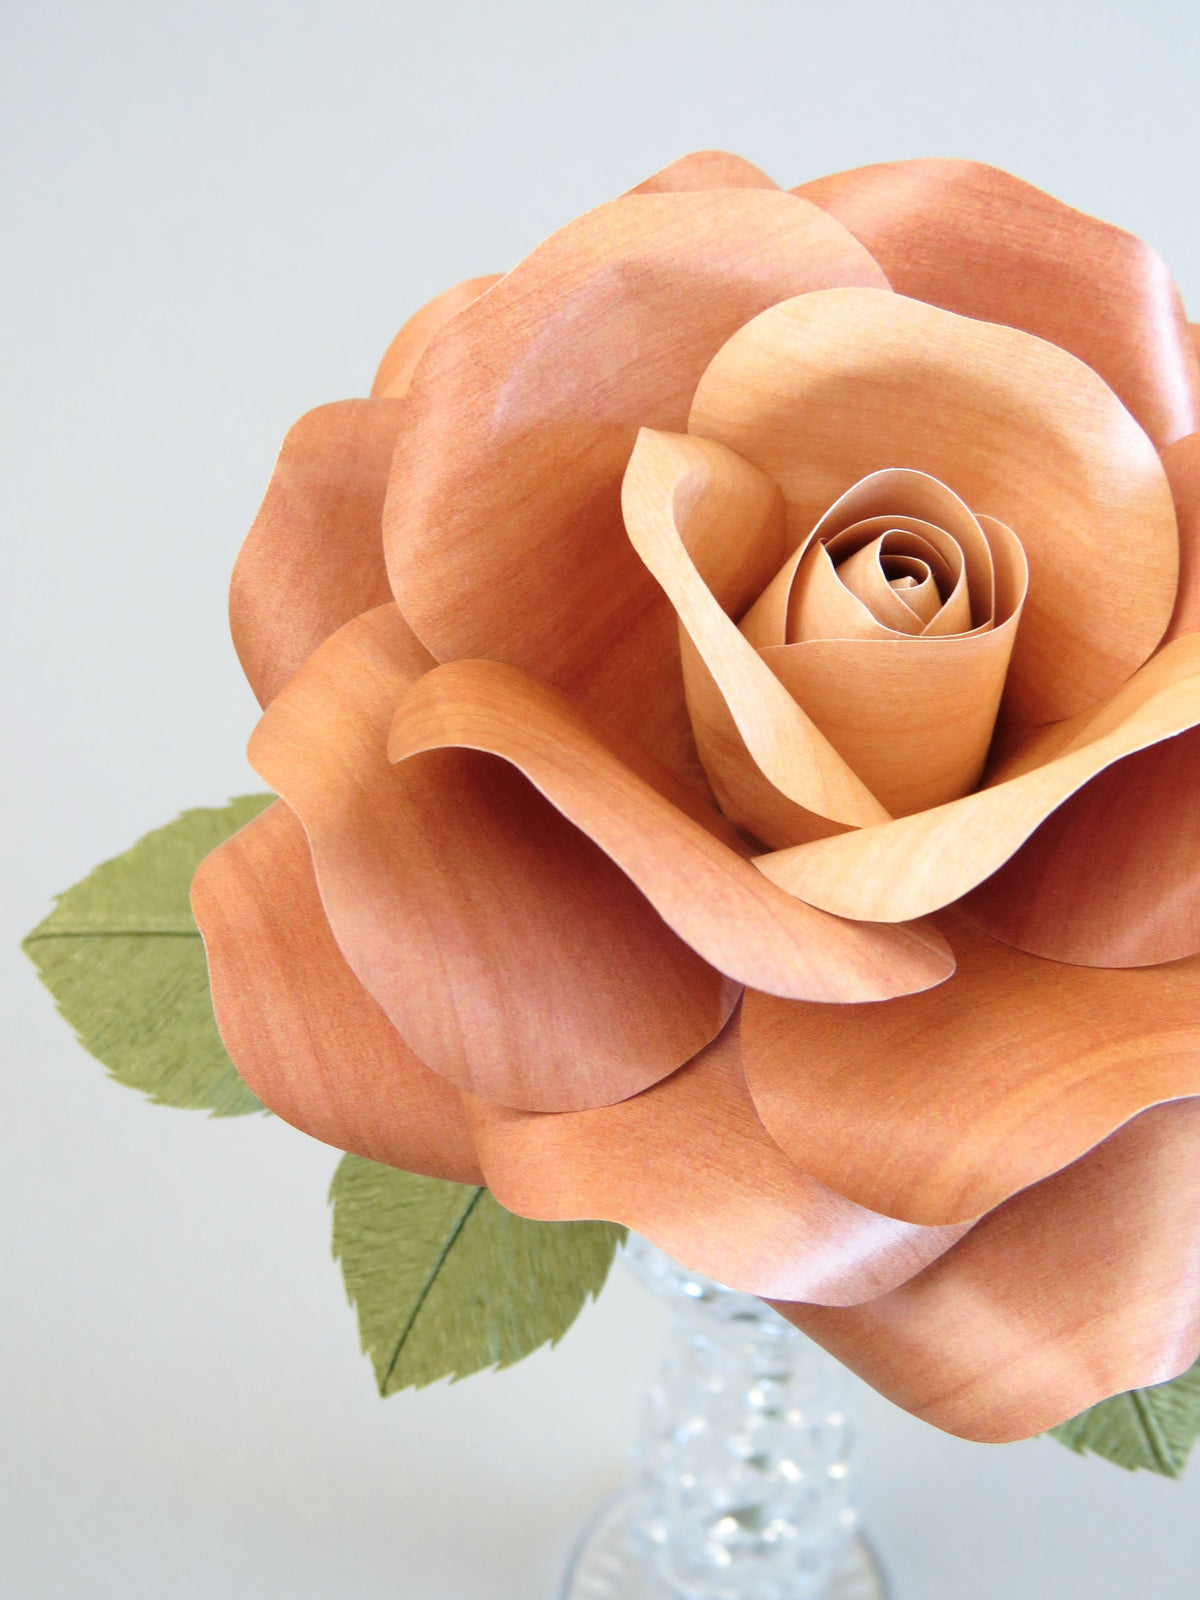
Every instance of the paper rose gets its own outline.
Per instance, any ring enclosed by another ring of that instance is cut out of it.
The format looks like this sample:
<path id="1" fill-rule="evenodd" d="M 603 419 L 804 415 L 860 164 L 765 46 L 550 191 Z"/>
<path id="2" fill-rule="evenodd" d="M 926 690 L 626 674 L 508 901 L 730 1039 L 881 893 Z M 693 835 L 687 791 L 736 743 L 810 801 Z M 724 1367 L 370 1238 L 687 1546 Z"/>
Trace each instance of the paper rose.
<path id="1" fill-rule="evenodd" d="M 206 860 L 193 887 L 221 1031 L 241 1074 L 280 1115 L 329 1143 L 405 1169 L 488 1185 L 503 1205 L 528 1218 L 623 1221 L 705 1273 L 765 1297 L 894 1400 L 948 1430 L 994 1441 L 1042 1430 L 1109 1394 L 1178 1374 L 1200 1347 L 1200 921 L 1199 367 L 1176 289 L 1150 248 L 1001 172 L 965 162 L 917 161 L 857 170 L 784 192 L 736 157 L 704 153 L 568 224 L 503 277 L 465 283 L 416 314 L 387 352 L 370 399 L 321 407 L 292 430 L 234 576 L 231 617 L 241 662 L 266 709 L 249 751 L 280 800 Z"/>

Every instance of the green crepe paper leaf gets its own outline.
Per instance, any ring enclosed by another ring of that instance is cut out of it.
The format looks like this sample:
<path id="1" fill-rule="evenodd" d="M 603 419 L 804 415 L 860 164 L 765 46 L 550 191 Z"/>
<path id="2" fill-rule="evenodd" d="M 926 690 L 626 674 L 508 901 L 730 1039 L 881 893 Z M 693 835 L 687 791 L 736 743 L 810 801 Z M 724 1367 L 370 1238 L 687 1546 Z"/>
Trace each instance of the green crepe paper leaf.
<path id="1" fill-rule="evenodd" d="M 107 1067 L 110 1076 L 162 1105 L 207 1110 L 215 1116 L 240 1115 L 265 1110 L 239 1077 L 223 1046 L 213 1016 L 204 951 L 187 898 L 193 873 L 203 857 L 265 808 L 274 795 L 240 796 L 221 808 L 190 809 L 173 822 L 146 835 L 124 854 L 104 863 L 57 898 L 54 911 L 23 940 L 23 947 L 84 1047 Z"/>
<path id="2" fill-rule="evenodd" d="M 348 1297 L 357 1310 L 362 1351 L 370 1356 L 381 1396 L 449 1377 L 458 1379 L 487 1368 L 507 1368 L 542 1345 L 558 1343 L 590 1297 L 599 1293 L 625 1229 L 615 1224 L 592 1222 L 547 1223 L 523 1220 L 504 1210 L 485 1189 L 409 1174 L 347 1154 L 340 1163 L 331 1186 L 334 1257 L 341 1262 Z"/>
<path id="3" fill-rule="evenodd" d="M 1172 1381 L 1109 1398 L 1050 1431 L 1053 1437 L 1077 1453 L 1092 1452 L 1132 1472 L 1142 1468 L 1172 1478 L 1181 1477 L 1194 1441 L 1200 1433 L 1200 1361 Z"/>

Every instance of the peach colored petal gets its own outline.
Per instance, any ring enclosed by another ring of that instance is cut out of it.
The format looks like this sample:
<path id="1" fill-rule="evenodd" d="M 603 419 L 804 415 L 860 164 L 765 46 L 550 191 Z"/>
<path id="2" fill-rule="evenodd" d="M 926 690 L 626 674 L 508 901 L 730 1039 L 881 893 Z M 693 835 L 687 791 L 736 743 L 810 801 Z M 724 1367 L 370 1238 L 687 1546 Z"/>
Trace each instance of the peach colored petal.
<path id="1" fill-rule="evenodd" d="M 696 381 L 713 353 L 745 321 L 784 296 L 833 283 L 885 283 L 866 251 L 827 214 L 779 191 L 723 190 L 626 196 L 586 214 L 554 235 L 448 324 L 422 360 L 407 399 L 411 416 L 396 456 L 383 525 L 391 586 L 404 615 L 438 659 L 488 657 L 508 661 L 573 693 L 693 781 L 701 782 L 684 706 L 674 616 L 628 544 L 620 517 L 620 480 L 639 426 L 682 429 Z"/>
<path id="2" fill-rule="evenodd" d="M 394 400 L 350 400 L 322 406 L 302 417 L 287 434 L 261 507 L 237 558 L 231 584 L 229 608 L 233 639 L 243 670 L 261 705 L 266 705 L 319 644 L 348 620 L 390 599 L 382 549 L 381 512 L 402 408 Z"/>
<path id="3" fill-rule="evenodd" d="M 627 193 L 634 194 L 739 188 L 778 189 L 778 185 L 755 166 L 742 158 L 721 150 L 702 150 L 685 155 L 660 169 Z"/>
<path id="4" fill-rule="evenodd" d="M 971 1219 L 1072 1161 L 1153 1102 L 1200 1093 L 1200 956 L 1152 969 L 1106 971 L 1045 961 L 992 939 L 961 916 L 939 918 L 959 961 L 954 979 L 935 990 L 876 1006 L 848 1008 L 786 1001 L 748 991 L 742 1013 L 743 1052 L 749 1090 L 767 1130 L 793 1160 L 818 1179 L 873 1210 L 930 1226 Z"/>
<path id="5" fill-rule="evenodd" d="M 1200 729 L 1193 729 L 1115 762 L 1053 812 L 1007 862 L 960 903 L 970 916 L 994 936 L 1021 949 L 1055 960 L 1104 967 L 1127 967 L 1157 964 L 1200 952 Z"/>
<path id="6" fill-rule="evenodd" d="M 1017 327 L 1068 350 L 1104 377 L 1160 448 L 1200 427 L 1200 367 L 1189 339 L 1178 291 L 1161 257 L 1136 237 L 1069 207 L 1010 174 L 977 162 L 925 159 L 864 167 L 823 178 L 793 190 L 837 216 L 879 261 L 897 292 L 971 317 Z"/>
<path id="7" fill-rule="evenodd" d="M 976 513 L 996 518 L 1013 530 L 1029 558 L 1030 590 L 1012 660 L 1004 704 L 1015 721 L 1041 723 L 1075 714 L 1118 686 L 1147 659 L 1164 632 L 1175 600 L 1179 543 L 1169 487 L 1154 446 L 1096 374 L 1065 352 L 1018 330 L 972 321 L 898 295 L 867 289 L 837 289 L 800 296 L 765 311 L 731 338 L 711 362 L 696 391 L 688 431 L 723 442 L 776 479 L 785 494 L 792 540 L 799 544 L 833 501 L 855 481 L 880 468 L 901 466 L 926 472 L 946 484 Z"/>
<path id="8" fill-rule="evenodd" d="M 777 1309 L 896 1403 L 945 1431 L 985 1442 L 1004 1442 L 1042 1432 L 1112 1394 L 1169 1380 L 1190 1366 L 1200 1347 L 1200 1104 L 1191 1100 L 1145 1112 L 1073 1166 L 1010 1200 L 910 1282 L 869 1304 L 846 1310 L 778 1303 Z"/>
<path id="9" fill-rule="evenodd" d="M 792 842 L 829 832 L 827 821 L 863 825 L 885 820 L 888 814 L 769 670 L 726 612 L 741 610 L 782 554 L 782 518 L 778 490 L 771 480 L 724 447 L 702 440 L 642 429 L 625 475 L 621 499 L 630 542 L 667 597 L 680 621 L 684 678 L 697 746 L 716 797 L 732 820 L 769 842 Z M 727 552 L 746 552 L 744 564 L 731 571 Z"/>
<path id="10" fill-rule="evenodd" d="M 483 1183 L 459 1092 L 419 1062 L 348 968 L 333 938 L 321 906 L 304 831 L 288 807 L 278 801 L 204 859 L 193 881 L 192 906 L 205 943 L 215 1012 L 224 1043 L 246 1083 L 279 1116 L 319 1140 L 383 1163 L 457 1182 Z"/>
<path id="11" fill-rule="evenodd" d="M 419 309 L 400 329 L 385 352 L 372 384 L 371 397 L 400 398 L 406 393 L 418 362 L 432 339 L 451 318 L 495 284 L 501 275 L 493 274 L 468 279 L 444 291 Z"/>
<path id="12" fill-rule="evenodd" d="M 994 873 L 1053 811 L 1105 769 L 1139 751 L 1200 725 L 1200 635 L 1185 635 L 1164 648 L 1108 700 L 1073 719 L 1034 732 L 980 790 L 943 805 L 884 824 L 758 856 L 755 865 L 788 892 L 835 914 L 877 921 L 907 921 L 952 903 Z M 1102 857 L 1091 862 L 1090 873 L 1105 873 L 1108 864 Z M 1169 816 L 1180 800 L 1166 795 L 1161 803 Z M 1122 830 L 1137 827 L 1136 819 L 1126 818 Z"/>
<path id="13" fill-rule="evenodd" d="M 718 1040 L 675 1074 L 620 1105 L 552 1116 L 519 1112 L 466 1098 L 467 1111 L 490 1188 L 502 1205 L 523 1216 L 547 1220 L 603 1218 L 619 1221 L 645 1234 L 691 1268 L 746 1291 L 843 1305 L 888 1292 L 956 1242 L 963 1228 L 919 1229 L 871 1214 L 816 1183 L 790 1163 L 763 1130 L 745 1093 L 735 1021 Z"/>
<path id="14" fill-rule="evenodd" d="M 440 750 L 392 767 L 386 757 L 387 734 L 396 705 L 430 660 L 392 605 L 358 618 L 324 644 L 267 710 L 249 744 L 252 763 L 298 814 L 309 839 L 322 898 L 335 938 L 352 969 L 419 1057 L 449 1080 L 482 1096 L 537 1110 L 575 1109 L 623 1098 L 675 1069 L 721 1031 L 739 991 L 674 935 L 623 873 L 507 764 L 468 750 Z"/>
<path id="15" fill-rule="evenodd" d="M 1165 639 L 1169 641 L 1183 634 L 1200 631 L 1200 431 L 1177 441 L 1162 452 L 1162 461 L 1171 487 L 1179 531 L 1180 549 L 1180 571 L 1175 609 Z"/>
<path id="16" fill-rule="evenodd" d="M 732 978 L 777 993 L 844 1002 L 884 999 L 943 981 L 954 968 L 944 942 L 927 927 L 896 929 L 829 918 L 769 885 L 746 859 L 735 832 L 632 741 L 610 732 L 562 693 L 513 668 L 486 660 L 445 663 L 421 679 L 399 706 L 388 745 L 392 760 L 403 761 L 422 751 L 455 748 L 486 752 L 514 765 L 567 819 L 618 864 L 674 931 L 713 966 Z"/>

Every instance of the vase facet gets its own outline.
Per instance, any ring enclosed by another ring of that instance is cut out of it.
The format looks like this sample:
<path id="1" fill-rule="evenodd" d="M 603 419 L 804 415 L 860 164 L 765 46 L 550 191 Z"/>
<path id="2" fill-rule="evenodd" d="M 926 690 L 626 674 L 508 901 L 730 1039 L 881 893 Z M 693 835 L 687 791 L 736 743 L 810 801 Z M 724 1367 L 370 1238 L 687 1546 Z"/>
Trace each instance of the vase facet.
<path id="1" fill-rule="evenodd" d="M 588 1532 L 562 1590 L 563 1600 L 784 1600 L 879 1600 L 887 1594 L 876 1565 L 858 1530 L 850 1459 L 849 1384 L 843 1368 L 762 1302 L 688 1271 L 647 1242 L 631 1234 L 623 1256 L 641 1282 L 666 1300 L 671 1313 L 670 1340 L 662 1368 L 646 1399 L 626 1492 L 603 1512 Z"/>

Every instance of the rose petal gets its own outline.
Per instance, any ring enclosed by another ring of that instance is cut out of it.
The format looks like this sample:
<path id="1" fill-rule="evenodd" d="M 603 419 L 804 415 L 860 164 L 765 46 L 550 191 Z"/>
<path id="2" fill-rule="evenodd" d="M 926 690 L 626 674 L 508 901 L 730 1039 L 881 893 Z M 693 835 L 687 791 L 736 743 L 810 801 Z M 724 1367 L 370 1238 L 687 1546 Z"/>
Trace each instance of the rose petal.
<path id="1" fill-rule="evenodd" d="M 1193 433 L 1162 451 L 1162 460 L 1172 492 L 1179 531 L 1180 549 L 1180 572 L 1175 609 L 1164 640 L 1169 641 L 1183 634 L 1200 631 L 1200 433 Z"/>
<path id="2" fill-rule="evenodd" d="M 701 440 L 642 429 L 625 475 L 621 499 L 630 542 L 661 587 L 679 618 L 684 678 L 694 733 L 709 780 L 728 817 L 768 842 L 789 843 L 829 832 L 828 821 L 860 825 L 886 820 L 888 815 L 760 659 L 726 611 L 740 611 L 782 554 L 782 514 L 776 485 L 730 451 Z M 729 551 L 746 552 L 736 569 L 730 568 Z"/>
<path id="3" fill-rule="evenodd" d="M 961 902 L 966 912 L 991 934 L 1023 950 L 1058 961 L 1105 967 L 1132 967 L 1168 962 L 1200 951 L 1200 729 L 1192 729 L 1117 762 L 1089 782 L 1047 818 L 1010 860 Z"/>
<path id="4" fill-rule="evenodd" d="M 287 434 L 261 507 L 236 560 L 230 591 L 230 620 L 234 644 L 247 679 L 262 705 L 266 705 L 320 643 L 346 622 L 390 598 L 381 542 L 382 509 L 401 411 L 397 401 L 353 400 L 324 405 L 302 417 Z"/>
<path id="5" fill-rule="evenodd" d="M 829 918 L 769 885 L 745 858 L 733 830 L 631 741 L 610 732 L 560 692 L 504 664 L 482 661 L 448 663 L 423 677 L 398 707 L 388 752 L 398 762 L 424 751 L 458 747 L 487 752 L 513 764 L 558 810 L 617 863 L 675 932 L 716 968 L 732 978 L 777 993 L 848 1002 L 882 999 L 943 981 L 954 968 L 943 941 L 928 928 L 893 929 Z"/>
<path id="6" fill-rule="evenodd" d="M 1015 532 L 1029 558 L 1030 592 L 1012 659 L 1005 704 L 1016 722 L 1051 722 L 1082 710 L 1121 684 L 1146 660 L 1163 634 L 1174 603 L 1178 569 L 1178 537 L 1169 487 L 1156 451 L 1114 395 L 1094 373 L 1060 349 L 1016 330 L 969 320 L 898 295 L 867 289 L 838 289 L 796 297 L 761 314 L 728 341 L 708 367 L 697 389 L 688 431 L 722 441 L 773 477 L 785 493 L 792 541 L 799 543 L 838 495 L 872 470 L 899 465 L 927 472 L 950 486 L 975 512 L 999 519 Z"/>
<path id="7" fill-rule="evenodd" d="M 717 150 L 703 150 L 687 154 L 663 167 L 627 193 L 636 194 L 739 188 L 778 189 L 778 185 L 755 166 L 737 155 Z"/>
<path id="8" fill-rule="evenodd" d="M 792 191 L 830 211 L 854 233 L 880 263 L 896 291 L 964 315 L 1025 330 L 1070 351 L 1103 376 L 1160 448 L 1200 427 L 1200 368 L 1188 337 L 1180 296 L 1163 261 L 1151 248 L 1132 235 L 1071 208 L 1006 172 L 973 161 L 926 159 L 870 166 L 819 179 Z"/>
<path id="9" fill-rule="evenodd" d="M 1073 1166 L 1010 1200 L 912 1281 L 867 1305 L 845 1310 L 782 1304 L 776 1308 L 893 1401 L 943 1430 L 985 1443 L 1010 1441 L 1046 1430 L 1113 1394 L 1166 1381 L 1190 1367 L 1200 1345 L 1200 1105 L 1192 1100 L 1147 1111 Z"/>
<path id="10" fill-rule="evenodd" d="M 591 211 L 551 237 L 447 326 L 422 361 L 407 400 L 411 418 L 397 452 L 384 522 L 388 571 L 401 611 L 437 658 L 492 657 L 519 666 L 573 693 L 688 778 L 701 783 L 684 707 L 674 617 L 626 540 L 619 506 L 620 480 L 639 425 L 681 429 L 696 381 L 716 348 L 747 319 L 784 296 L 831 283 L 885 282 L 864 249 L 825 213 L 778 191 L 725 190 L 628 196 Z"/>
<path id="11" fill-rule="evenodd" d="M 952 903 L 994 873 L 1053 811 L 1102 771 L 1138 751 L 1157 744 L 1200 724 L 1200 635 L 1187 635 L 1166 646 L 1105 703 L 1068 721 L 1034 732 L 983 789 L 941 806 L 874 827 L 781 850 L 756 858 L 756 866 L 786 891 L 839 915 L 877 921 L 910 920 Z M 1172 817 L 1181 801 L 1174 784 L 1157 804 L 1157 815 Z M 1089 874 L 1105 874 L 1109 864 L 1104 857 L 1091 861 Z M 1139 819 L 1121 817 L 1121 832 L 1136 830 Z M 1183 856 L 1172 854 L 1169 872 L 1179 866 Z"/>
<path id="12" fill-rule="evenodd" d="M 498 281 L 500 275 L 486 275 L 466 280 L 444 291 L 419 309 L 400 329 L 382 358 L 371 388 L 372 397 L 401 398 L 407 391 L 417 364 L 432 339 L 450 319 Z"/>
<path id="13" fill-rule="evenodd" d="M 466 1098 L 468 1114 L 490 1188 L 502 1205 L 523 1216 L 551 1221 L 603 1217 L 634 1227 L 696 1271 L 751 1293 L 799 1297 L 839 1306 L 874 1297 L 910 1277 L 961 1237 L 962 1228 L 921 1229 L 870 1214 L 819 1185 L 789 1162 L 762 1129 L 747 1096 L 739 1063 L 736 1022 L 683 1069 L 632 1099 L 608 1108 L 549 1116 L 518 1112 Z"/>
<path id="14" fill-rule="evenodd" d="M 283 1119 L 323 1142 L 386 1164 L 458 1182 L 483 1183 L 459 1092 L 419 1062 L 345 964 L 323 913 L 302 828 L 292 812 L 278 801 L 204 859 L 193 882 L 192 906 L 205 943 L 215 1012 L 222 1038 L 238 1070 L 251 1089 Z"/>
<path id="15" fill-rule="evenodd" d="M 393 768 L 386 759 L 386 741 L 395 706 L 430 660 L 392 605 L 359 618 L 325 643 L 268 709 L 250 742 L 251 761 L 299 815 L 309 838 L 325 910 L 340 947 L 352 969 L 420 1058 L 451 1081 L 489 1099 L 540 1110 L 576 1109 L 626 1097 L 678 1067 L 721 1030 L 738 991 L 673 934 L 620 870 L 507 765 L 465 749 L 437 751 Z"/>
<path id="16" fill-rule="evenodd" d="M 1069 1163 L 1149 1104 L 1200 1092 L 1200 956 L 1159 968 L 1111 972 L 1044 961 L 992 939 L 960 915 L 938 919 L 959 959 L 954 979 L 940 988 L 878 1006 L 848 1008 L 783 1001 L 751 991 L 744 998 L 742 1029 L 746 1078 L 759 1115 L 776 1142 L 804 1171 L 872 1210 L 931 1226 L 973 1218 Z"/>

